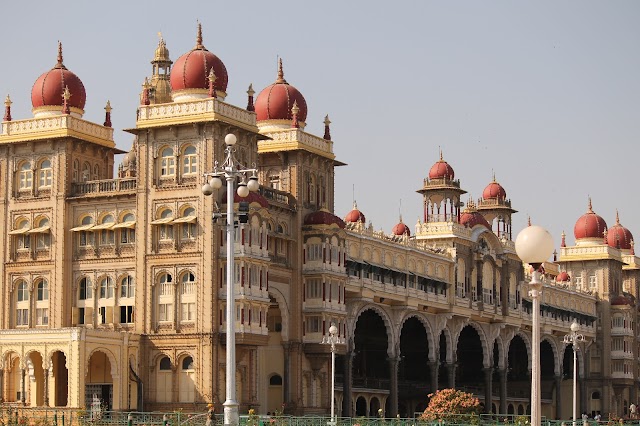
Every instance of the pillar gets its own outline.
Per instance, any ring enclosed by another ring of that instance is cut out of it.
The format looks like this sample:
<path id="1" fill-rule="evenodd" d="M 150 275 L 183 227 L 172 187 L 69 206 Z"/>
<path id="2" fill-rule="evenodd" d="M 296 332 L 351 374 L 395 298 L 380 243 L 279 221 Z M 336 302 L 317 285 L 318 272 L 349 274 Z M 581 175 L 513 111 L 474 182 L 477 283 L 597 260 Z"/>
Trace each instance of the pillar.
<path id="1" fill-rule="evenodd" d="M 48 386 L 49 380 L 49 369 L 45 368 L 43 373 L 43 402 L 45 407 L 49 407 L 49 384 Z"/>
<path id="2" fill-rule="evenodd" d="M 556 377 L 555 375 L 556 389 L 556 418 L 558 419 L 562 419 L 562 394 L 561 390 L 562 380 L 562 375 L 557 375 Z"/>
<path id="3" fill-rule="evenodd" d="M 21 383 L 20 381 L 21 389 L 21 402 L 23 406 L 25 405 L 26 401 L 26 394 L 25 396 L 26 390 L 26 370 L 25 368 L 21 368 Z"/>
<path id="4" fill-rule="evenodd" d="M 499 370 L 500 382 L 500 414 L 506 414 L 507 412 L 507 368 Z"/>
<path id="5" fill-rule="evenodd" d="M 390 381 L 390 413 L 385 413 L 385 416 L 390 417 L 395 417 L 398 412 L 398 370 L 399 358 L 395 357 L 392 357 L 387 360 L 389 361 L 390 375 L 391 380 Z"/>
<path id="6" fill-rule="evenodd" d="M 580 375 L 578 375 L 578 379 L 579 383 L 578 384 L 580 392 L 579 401 L 579 411 L 578 416 L 582 413 L 587 411 L 586 385 L 586 381 L 584 377 Z"/>
<path id="7" fill-rule="evenodd" d="M 431 386 L 430 392 L 432 393 L 438 390 L 438 383 L 439 367 L 439 363 L 440 362 L 437 361 L 433 362 L 429 362 L 428 365 L 430 370 Z"/>
<path id="8" fill-rule="evenodd" d="M 291 397 L 290 392 L 290 383 L 291 379 L 290 364 L 290 344 L 286 343 L 283 345 L 284 351 L 283 382 L 283 401 L 285 402 L 286 406 L 290 406 Z"/>
<path id="9" fill-rule="evenodd" d="M 455 388 L 456 365 L 456 364 L 457 363 L 453 362 L 448 364 L 449 383 L 449 387 L 451 388 Z"/>
<path id="10" fill-rule="evenodd" d="M 350 417 L 353 415 L 352 392 L 353 383 L 352 370 L 353 359 L 354 355 L 353 351 L 348 351 L 344 357 L 344 368 L 343 391 L 343 402 L 342 417 Z"/>
<path id="11" fill-rule="evenodd" d="M 484 368 L 485 382 L 485 396 L 484 401 L 485 409 L 485 413 L 492 413 L 492 385 L 493 367 L 488 368 Z"/>
<path id="12" fill-rule="evenodd" d="M 4 368 L 0 366 L 0 399 L 1 401 L 5 401 L 7 400 L 5 394 L 5 383 L 4 378 L 5 380 Z"/>

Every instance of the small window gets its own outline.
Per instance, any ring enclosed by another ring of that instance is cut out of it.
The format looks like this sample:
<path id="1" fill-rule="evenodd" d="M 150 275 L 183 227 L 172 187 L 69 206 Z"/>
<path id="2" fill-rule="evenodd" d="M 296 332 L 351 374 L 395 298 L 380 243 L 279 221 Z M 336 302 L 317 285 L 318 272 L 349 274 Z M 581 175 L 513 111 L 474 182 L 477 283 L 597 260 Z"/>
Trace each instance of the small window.
<path id="1" fill-rule="evenodd" d="M 193 146 L 189 146 L 184 149 L 183 154 L 183 175 L 193 175 L 197 173 L 197 161 L 196 148 Z"/>
<path id="2" fill-rule="evenodd" d="M 282 386 L 283 382 L 283 380 L 281 376 L 277 374 L 275 374 L 271 376 L 269 380 L 269 385 L 272 386 Z"/>
<path id="3" fill-rule="evenodd" d="M 39 188 L 43 188 L 50 187 L 52 183 L 52 172 L 51 163 L 48 159 L 40 162 L 39 173 L 38 184 Z"/>
<path id="4" fill-rule="evenodd" d="M 47 280 L 43 280 L 38 283 L 37 288 L 37 300 L 40 301 L 44 301 L 49 299 L 49 289 Z"/>
<path id="5" fill-rule="evenodd" d="M 182 370 L 192 370 L 194 369 L 192 356 L 191 358 L 189 355 L 188 357 L 184 358 L 182 362 Z"/>
<path id="6" fill-rule="evenodd" d="M 175 176 L 175 159 L 173 149 L 169 148 L 165 148 L 161 154 L 160 176 Z"/>
<path id="7" fill-rule="evenodd" d="M 160 364 L 160 370 L 162 371 L 166 371 L 171 370 L 171 362 L 169 358 L 167 357 L 165 357 L 161 359 Z"/>
<path id="8" fill-rule="evenodd" d="M 18 285 L 17 290 L 17 301 L 19 302 L 24 301 L 28 301 L 29 299 L 29 290 L 27 284 L 23 281 Z"/>

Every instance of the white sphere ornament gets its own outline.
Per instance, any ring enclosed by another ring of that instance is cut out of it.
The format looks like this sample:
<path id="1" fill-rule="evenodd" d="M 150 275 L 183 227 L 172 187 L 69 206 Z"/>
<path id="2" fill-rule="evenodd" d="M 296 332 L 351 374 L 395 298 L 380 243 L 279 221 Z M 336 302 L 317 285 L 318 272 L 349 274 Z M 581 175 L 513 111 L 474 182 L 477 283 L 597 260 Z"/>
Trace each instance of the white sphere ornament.
<path id="1" fill-rule="evenodd" d="M 247 184 L 248 188 L 251 192 L 255 192 L 258 191 L 259 187 L 258 177 L 253 176 L 251 177 L 250 177 L 248 182 Z"/>
<path id="2" fill-rule="evenodd" d="M 232 146 L 236 144 L 237 142 L 237 138 L 234 134 L 230 133 L 225 136 L 225 144 L 229 146 Z"/>
<path id="3" fill-rule="evenodd" d="M 202 187 L 201 189 L 203 194 L 207 196 L 208 196 L 212 195 L 213 191 L 213 190 L 212 186 L 208 183 L 205 183 Z"/>
<path id="4" fill-rule="evenodd" d="M 209 183 L 213 189 L 220 189 L 222 186 L 222 181 L 219 177 L 215 176 L 209 180 Z"/>
<path id="5" fill-rule="evenodd" d="M 523 229 L 517 236 L 515 243 L 515 247 L 517 254 L 523 262 L 530 264 L 542 263 L 548 260 L 554 249 L 554 243 L 553 238 L 547 230 L 537 225 L 532 225 Z"/>
<path id="6" fill-rule="evenodd" d="M 575 321 L 571 324 L 570 328 L 572 332 L 576 332 L 578 331 L 580 327 L 578 323 Z"/>
<path id="7" fill-rule="evenodd" d="M 335 324 L 332 324 L 329 329 L 329 334 L 332 335 L 336 335 L 338 331 L 337 326 L 336 328 Z"/>
<path id="8" fill-rule="evenodd" d="M 247 197 L 250 191 L 249 190 L 246 184 L 239 184 L 237 191 L 238 196 L 243 197 L 241 198 Z"/>

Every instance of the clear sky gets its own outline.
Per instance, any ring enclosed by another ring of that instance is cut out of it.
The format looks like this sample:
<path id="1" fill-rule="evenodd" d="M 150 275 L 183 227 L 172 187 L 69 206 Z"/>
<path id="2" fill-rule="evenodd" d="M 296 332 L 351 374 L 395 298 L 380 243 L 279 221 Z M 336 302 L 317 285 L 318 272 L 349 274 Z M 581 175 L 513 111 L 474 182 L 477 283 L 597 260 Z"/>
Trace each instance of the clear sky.
<path id="1" fill-rule="evenodd" d="M 613 226 L 617 207 L 622 224 L 640 237 L 640 197 L 635 193 L 640 133 L 640 1 L 397 1 L 154 1 L 105 2 L 70 0 L 63 2 L 5 1 L 2 6 L 0 89 L 12 96 L 14 119 L 31 117 L 30 90 L 37 77 L 55 64 L 58 39 L 63 43 L 65 65 L 82 79 L 87 90 L 86 119 L 102 123 L 106 99 L 111 100 L 117 146 L 128 151 L 133 137 L 120 129 L 135 126 L 135 114 L 143 78 L 151 73 L 150 62 L 161 30 L 174 61 L 195 45 L 196 21 L 203 22 L 204 45 L 222 59 L 229 73 L 228 102 L 245 107 L 247 86 L 252 83 L 258 92 L 276 79 L 276 57 L 283 57 L 286 79 L 303 93 L 309 106 L 307 131 L 322 135 L 324 114 L 331 117 L 336 158 L 349 164 L 336 170 L 336 213 L 342 217 L 351 209 L 354 191 L 358 205 L 375 228 L 390 232 L 400 213 L 411 229 L 422 212 L 421 197 L 416 192 L 441 149 L 465 189 L 477 200 L 494 173 L 519 213 L 514 216 L 514 234 L 526 224 L 527 217 L 552 231 L 558 247 L 563 229 L 572 245 L 574 222 L 586 211 L 588 195 L 592 197 L 594 210 Z"/>

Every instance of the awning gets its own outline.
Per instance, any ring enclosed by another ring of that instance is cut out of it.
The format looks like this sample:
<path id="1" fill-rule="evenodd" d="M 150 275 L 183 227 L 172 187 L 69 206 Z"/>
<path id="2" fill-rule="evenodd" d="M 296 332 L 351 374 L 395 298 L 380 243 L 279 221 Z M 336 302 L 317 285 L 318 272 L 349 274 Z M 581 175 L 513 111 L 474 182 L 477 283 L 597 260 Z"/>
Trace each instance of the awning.
<path id="1" fill-rule="evenodd" d="M 112 227 L 112 229 L 127 228 L 131 229 L 136 227 L 136 221 L 126 221 L 128 222 L 124 222 L 116 224 Z"/>
<path id="2" fill-rule="evenodd" d="M 197 218 L 195 215 L 190 215 L 192 216 L 187 216 L 179 218 L 174 220 L 173 223 L 192 223 L 196 222 Z"/>
<path id="3" fill-rule="evenodd" d="M 92 228 L 92 231 L 102 230 L 107 229 L 111 229 L 114 225 L 113 221 L 108 223 L 105 223 L 97 225 Z"/>
<path id="4" fill-rule="evenodd" d="M 168 224 L 174 221 L 174 219 L 173 217 L 169 217 L 167 218 L 163 218 L 155 220 L 150 223 L 151 225 L 155 225 Z"/>
<path id="5" fill-rule="evenodd" d="M 10 235 L 19 235 L 24 234 L 28 232 L 30 228 L 26 227 L 24 228 L 22 228 L 10 231 L 9 234 Z"/>
<path id="6" fill-rule="evenodd" d="M 92 224 L 86 224 L 88 225 L 83 225 L 69 229 L 73 232 L 85 231 L 89 230 L 95 226 Z"/>
<path id="7" fill-rule="evenodd" d="M 49 233 L 50 231 L 50 227 L 51 226 L 48 225 L 44 226 L 32 229 L 28 231 L 26 232 L 30 234 L 43 233 Z"/>

